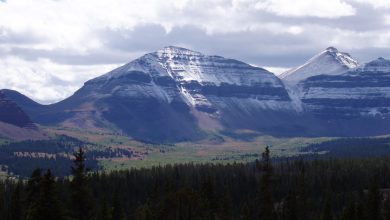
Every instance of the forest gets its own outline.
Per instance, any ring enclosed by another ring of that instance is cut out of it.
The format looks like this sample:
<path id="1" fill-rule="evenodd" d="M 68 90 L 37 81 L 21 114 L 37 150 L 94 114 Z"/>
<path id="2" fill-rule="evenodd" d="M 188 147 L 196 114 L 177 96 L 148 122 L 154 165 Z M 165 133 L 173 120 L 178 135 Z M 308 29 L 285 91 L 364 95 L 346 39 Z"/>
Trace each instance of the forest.
<path id="1" fill-rule="evenodd" d="M 95 219 L 100 220 L 113 220 L 136 219 L 142 220 L 165 219 L 216 219 L 244 220 L 248 219 L 271 220 L 300 220 L 304 219 L 335 220 L 390 220 L 390 158 L 382 157 L 363 159 L 342 158 L 336 159 L 329 158 L 308 160 L 298 159 L 286 159 L 282 161 L 273 162 L 268 146 L 255 163 L 239 163 L 223 165 L 215 164 L 189 164 L 171 165 L 150 168 L 115 171 L 109 173 L 89 171 L 86 165 L 86 154 L 81 148 L 74 153 L 75 158 L 70 169 L 71 177 L 58 178 L 53 175 L 50 169 L 46 170 L 38 169 L 34 170 L 28 179 L 8 179 L 0 183 L 0 218 L 6 220 L 62 219 L 77 220 Z"/>

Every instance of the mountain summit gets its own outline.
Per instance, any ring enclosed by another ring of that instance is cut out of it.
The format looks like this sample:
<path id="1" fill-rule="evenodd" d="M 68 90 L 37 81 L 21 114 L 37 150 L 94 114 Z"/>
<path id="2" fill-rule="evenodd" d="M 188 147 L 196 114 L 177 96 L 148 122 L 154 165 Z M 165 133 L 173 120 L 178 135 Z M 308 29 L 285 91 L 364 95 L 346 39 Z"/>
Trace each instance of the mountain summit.
<path id="1" fill-rule="evenodd" d="M 343 52 L 339 52 L 336 48 L 332 47 L 328 47 L 327 49 L 316 55 L 300 66 L 287 71 L 281 74 L 279 77 L 289 84 L 295 84 L 302 80 L 309 78 L 309 77 L 323 74 L 330 75 L 337 75 L 344 72 L 357 67 L 360 64 L 347 53 Z"/>

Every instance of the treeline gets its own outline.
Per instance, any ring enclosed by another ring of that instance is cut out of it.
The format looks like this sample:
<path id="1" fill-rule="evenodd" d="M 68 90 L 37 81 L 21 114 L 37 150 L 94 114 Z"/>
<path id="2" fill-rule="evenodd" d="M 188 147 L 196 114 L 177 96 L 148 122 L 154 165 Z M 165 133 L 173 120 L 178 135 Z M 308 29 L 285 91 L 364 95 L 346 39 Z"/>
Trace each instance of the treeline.
<path id="1" fill-rule="evenodd" d="M 183 220 L 189 219 L 226 220 L 232 219 L 243 220 L 251 219 L 268 220 L 373 220 L 390 220 L 390 189 L 390 158 L 305 160 L 288 160 L 272 163 L 268 148 L 255 163 L 219 165 L 213 164 L 196 165 L 192 164 L 172 165 L 147 169 L 136 169 L 106 173 L 89 173 L 85 164 L 85 154 L 81 149 L 77 152 L 71 170 L 72 178 L 54 178 L 50 170 L 35 170 L 27 181 L 5 181 L 0 184 L 0 218 L 5 220 L 38 219 L 74 219 L 119 220 L 123 219 L 156 220 Z"/>
<path id="2" fill-rule="evenodd" d="M 92 143 L 82 141 L 75 138 L 64 135 L 59 135 L 51 139 L 45 140 L 31 140 L 16 142 L 11 142 L 0 145 L 0 164 L 2 165 L 2 169 L 12 175 L 16 176 L 27 177 L 31 175 L 35 168 L 39 167 L 44 170 L 51 168 L 50 169 L 54 176 L 67 176 L 71 174 L 70 166 L 72 165 L 72 154 L 77 148 L 81 147 L 85 149 L 85 153 L 88 159 L 86 163 L 89 169 L 94 170 L 100 169 L 98 159 L 102 158 L 125 157 L 129 158 L 134 156 L 133 150 L 98 146 Z"/>
<path id="3" fill-rule="evenodd" d="M 320 143 L 312 144 L 302 149 L 301 152 L 311 152 L 316 154 L 320 152 L 326 153 L 322 156 L 339 157 L 362 157 L 362 158 L 383 156 L 386 155 L 390 155 L 390 137 L 383 138 L 339 138 L 334 140 L 326 141 Z"/>

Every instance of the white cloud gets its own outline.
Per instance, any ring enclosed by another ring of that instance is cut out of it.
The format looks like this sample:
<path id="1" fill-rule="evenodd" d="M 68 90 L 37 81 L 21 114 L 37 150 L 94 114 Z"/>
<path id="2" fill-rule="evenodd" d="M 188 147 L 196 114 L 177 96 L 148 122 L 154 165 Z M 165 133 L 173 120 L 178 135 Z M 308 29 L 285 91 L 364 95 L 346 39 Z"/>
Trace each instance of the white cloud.
<path id="1" fill-rule="evenodd" d="M 118 66 L 119 65 L 98 65 L 85 67 L 83 66 L 75 66 L 61 65 L 53 63 L 48 60 L 40 60 L 36 62 L 28 62 L 15 57 L 9 57 L 5 59 L 0 59 L 0 68 L 3 72 L 0 76 L 0 88 L 5 89 L 13 89 L 18 91 L 33 98 L 37 101 L 44 104 L 52 103 L 67 97 L 82 86 L 83 82 L 102 74 Z"/>
<path id="2" fill-rule="evenodd" d="M 370 5 L 371 6 L 377 9 L 386 9 L 390 8 L 390 1 L 388 0 L 348 0 L 352 2 L 357 2 Z"/>
<path id="3" fill-rule="evenodd" d="M 302 17 L 306 16 L 326 18 L 336 18 L 346 16 L 350 16 L 355 15 L 356 11 L 353 6 L 347 3 L 340 0 L 329 0 L 325 1 L 319 0 L 298 0 L 300 1 L 292 0 L 260 0 L 255 6 L 256 9 L 261 10 L 265 10 L 269 12 L 274 13 L 281 16 L 293 16 Z"/>

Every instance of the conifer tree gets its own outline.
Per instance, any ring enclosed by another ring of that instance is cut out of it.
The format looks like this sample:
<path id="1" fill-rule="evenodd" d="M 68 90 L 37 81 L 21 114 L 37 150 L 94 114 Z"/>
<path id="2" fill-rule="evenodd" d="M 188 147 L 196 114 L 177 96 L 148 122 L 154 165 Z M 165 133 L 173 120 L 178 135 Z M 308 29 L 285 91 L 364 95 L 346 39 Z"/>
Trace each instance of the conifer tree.
<path id="1" fill-rule="evenodd" d="M 88 185 L 86 169 L 85 161 L 86 159 L 84 151 L 80 148 L 74 155 L 75 159 L 74 160 L 74 164 L 71 168 L 73 178 L 71 182 L 72 197 L 73 213 L 75 219 L 80 220 L 88 220 L 92 218 L 93 212 L 93 203 L 91 193 Z"/>
<path id="2" fill-rule="evenodd" d="M 108 206 L 106 198 L 103 198 L 102 201 L 100 208 L 100 214 L 98 219 L 101 220 L 111 220 L 111 212 L 109 206 Z"/>
<path id="3" fill-rule="evenodd" d="M 356 217 L 356 212 L 357 208 L 356 207 L 356 203 L 353 197 L 352 197 L 346 206 L 346 208 L 345 206 L 342 212 L 341 219 L 342 220 L 356 220 L 357 216 Z"/>
<path id="4" fill-rule="evenodd" d="M 367 197 L 367 215 L 368 219 L 373 220 L 380 220 L 381 216 L 381 195 L 380 191 L 377 177 L 376 177 L 374 178 L 373 178 L 370 184 L 370 186 Z"/>
<path id="5" fill-rule="evenodd" d="M 41 219 L 54 220 L 59 220 L 64 219 L 64 212 L 61 205 L 57 192 L 54 177 L 49 169 L 44 175 L 40 183 L 40 193 L 35 210 L 32 214 L 31 219 L 37 220 Z"/>
<path id="6" fill-rule="evenodd" d="M 11 203 L 9 212 L 10 214 L 9 220 L 21 220 L 23 215 L 22 214 L 22 192 L 22 183 L 19 181 L 16 186 L 16 187 L 13 192 L 11 198 Z"/>
<path id="7" fill-rule="evenodd" d="M 261 220 L 272 220 L 276 219 L 273 200 L 273 191 L 272 187 L 273 177 L 273 168 L 271 163 L 270 152 L 268 145 L 265 150 L 262 154 L 262 158 L 261 162 L 256 165 L 261 172 L 260 187 L 258 195 L 259 207 L 259 211 L 258 218 Z"/>
<path id="8" fill-rule="evenodd" d="M 26 215 L 26 220 L 37 219 L 37 211 L 39 199 L 41 195 L 42 169 L 38 168 L 33 171 L 29 180 L 28 181 L 26 189 L 27 191 L 27 195 L 26 202 L 27 206 Z"/>
<path id="9" fill-rule="evenodd" d="M 321 220 L 331 220 L 333 219 L 332 208 L 331 197 L 329 192 L 328 195 L 327 195 L 325 200 L 323 209 L 321 217 Z"/>
<path id="10" fill-rule="evenodd" d="M 121 203 L 119 196 L 119 194 L 118 190 L 115 190 L 113 198 L 113 205 L 111 215 L 111 219 L 114 220 L 121 220 L 125 219 L 125 214 L 123 209 Z"/>
<path id="11" fill-rule="evenodd" d="M 297 202 L 296 195 L 294 191 L 290 191 L 287 197 L 285 202 L 284 213 L 284 218 L 287 220 L 298 220 L 297 212 L 298 212 L 297 206 Z"/>

